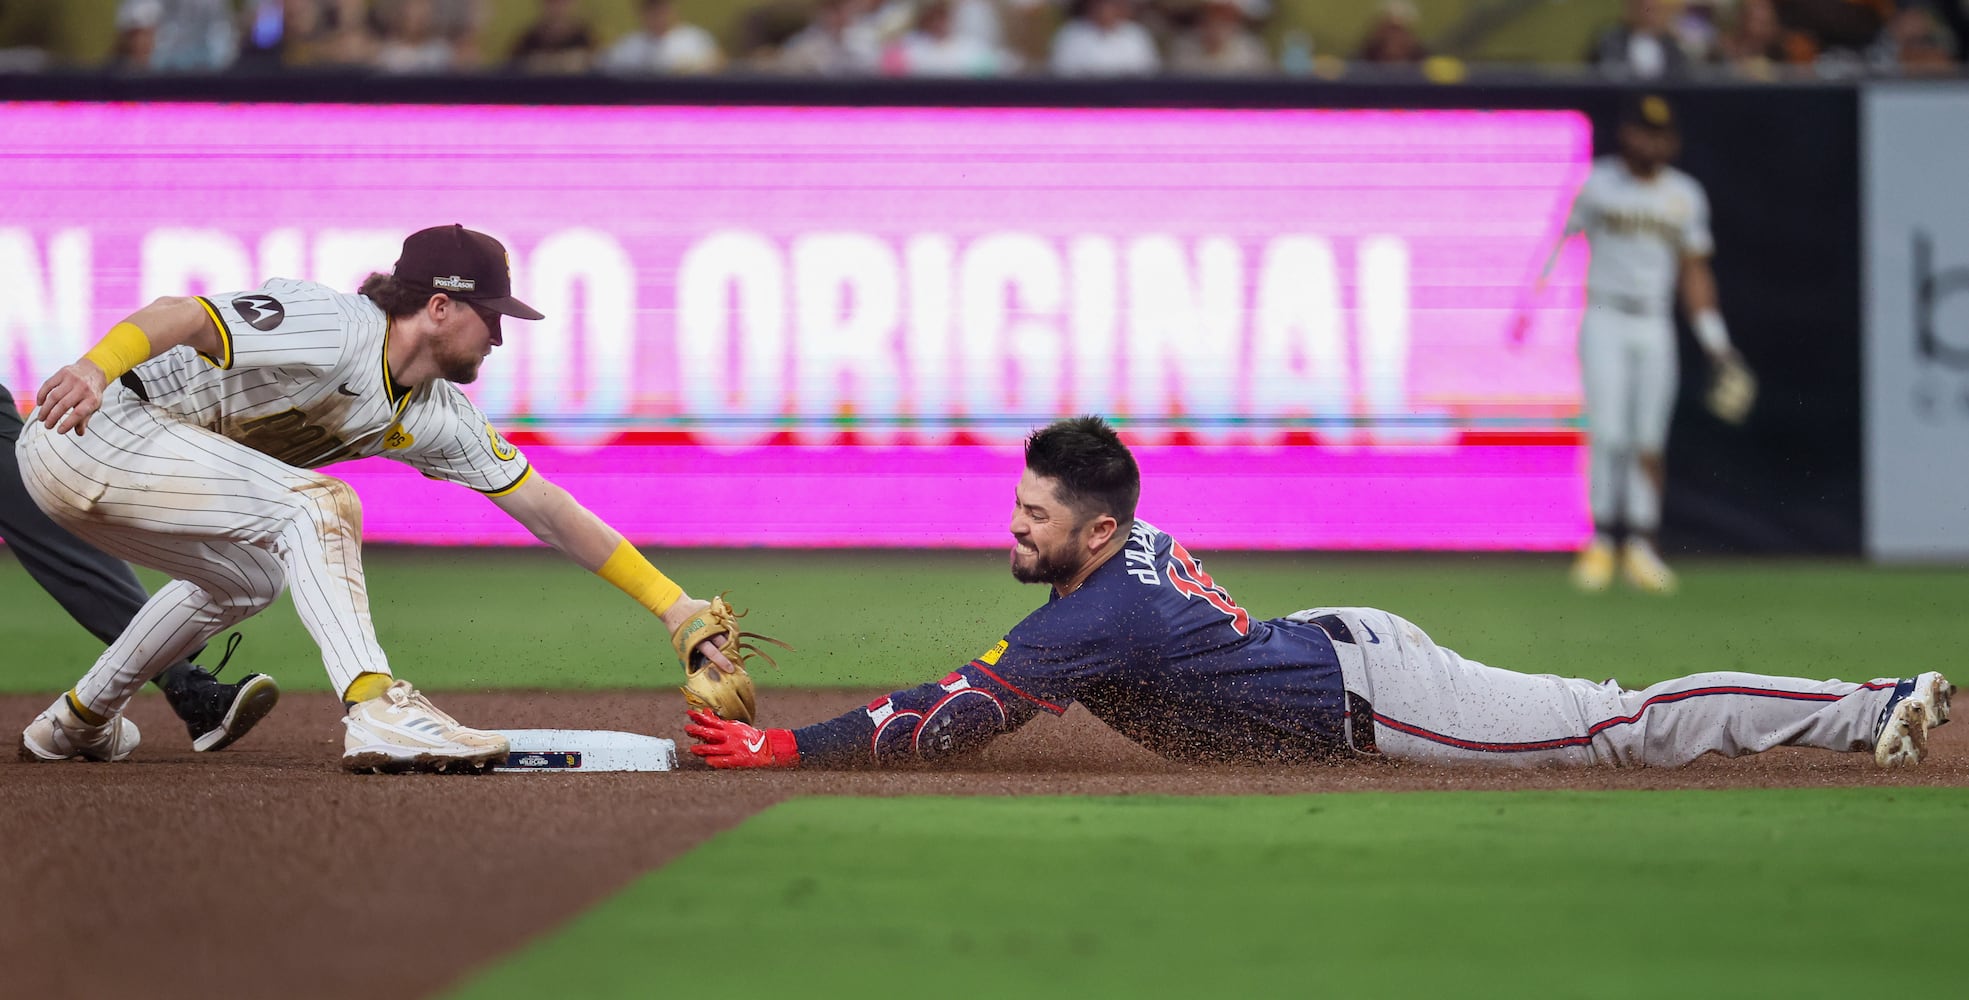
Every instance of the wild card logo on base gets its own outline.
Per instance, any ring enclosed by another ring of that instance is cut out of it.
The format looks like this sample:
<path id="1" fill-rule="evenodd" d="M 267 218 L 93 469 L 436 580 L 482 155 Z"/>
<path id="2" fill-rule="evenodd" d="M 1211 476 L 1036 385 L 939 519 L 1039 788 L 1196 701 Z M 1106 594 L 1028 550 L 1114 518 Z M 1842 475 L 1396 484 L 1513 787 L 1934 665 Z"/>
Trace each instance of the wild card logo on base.
<path id="1" fill-rule="evenodd" d="M 583 756 L 581 752 L 561 751 L 535 751 L 510 753 L 505 767 L 532 770 L 561 769 L 579 769 L 582 765 Z"/>
<path id="2" fill-rule="evenodd" d="M 256 294 L 241 296 L 232 300 L 230 304 L 240 317 L 252 327 L 264 332 L 273 330 L 283 322 L 285 314 L 284 305 L 270 296 Z"/>
<path id="3" fill-rule="evenodd" d="M 1969 419 L 1969 346 L 1969 264 L 1938 271 L 1932 234 L 1917 229 L 1912 236 L 1912 263 L 1914 282 L 1914 318 L 1917 354 L 1924 368 L 1912 391 L 1912 404 L 1918 415 L 1932 423 L 1940 423 L 1952 414 Z"/>

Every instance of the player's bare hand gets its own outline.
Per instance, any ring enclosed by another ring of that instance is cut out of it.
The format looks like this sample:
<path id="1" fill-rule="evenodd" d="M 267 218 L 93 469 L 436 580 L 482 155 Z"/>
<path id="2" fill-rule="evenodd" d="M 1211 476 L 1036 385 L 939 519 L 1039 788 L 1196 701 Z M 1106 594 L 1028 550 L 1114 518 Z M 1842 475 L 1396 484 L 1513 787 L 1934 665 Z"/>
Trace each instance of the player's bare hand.
<path id="1" fill-rule="evenodd" d="M 688 651 L 681 651 L 685 656 L 701 655 L 723 673 L 732 674 L 738 669 L 724 654 L 721 650 L 728 640 L 724 633 L 714 633 Z M 674 633 L 677 627 L 699 613 L 711 607 L 711 602 L 685 596 L 676 601 L 661 617 L 667 628 Z"/>
<path id="2" fill-rule="evenodd" d="M 85 433 L 86 423 L 100 408 L 108 380 L 103 370 L 91 361 L 81 360 L 62 368 L 42 384 L 36 394 L 36 416 L 41 424 L 59 434 L 74 430 L 79 436 Z"/>

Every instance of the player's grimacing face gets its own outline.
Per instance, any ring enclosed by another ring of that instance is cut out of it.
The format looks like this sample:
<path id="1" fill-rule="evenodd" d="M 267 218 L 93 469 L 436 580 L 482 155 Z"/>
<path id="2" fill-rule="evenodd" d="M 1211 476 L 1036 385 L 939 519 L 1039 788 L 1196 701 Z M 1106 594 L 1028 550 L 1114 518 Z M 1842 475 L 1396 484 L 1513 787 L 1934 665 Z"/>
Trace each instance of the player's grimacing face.
<path id="1" fill-rule="evenodd" d="M 1074 511 L 1058 498 L 1057 481 L 1026 469 L 1015 491 L 1015 507 L 1009 528 L 1015 542 L 1009 556 L 1012 575 L 1021 582 L 1056 584 L 1072 580 L 1089 556 L 1080 544 L 1081 525 Z"/>

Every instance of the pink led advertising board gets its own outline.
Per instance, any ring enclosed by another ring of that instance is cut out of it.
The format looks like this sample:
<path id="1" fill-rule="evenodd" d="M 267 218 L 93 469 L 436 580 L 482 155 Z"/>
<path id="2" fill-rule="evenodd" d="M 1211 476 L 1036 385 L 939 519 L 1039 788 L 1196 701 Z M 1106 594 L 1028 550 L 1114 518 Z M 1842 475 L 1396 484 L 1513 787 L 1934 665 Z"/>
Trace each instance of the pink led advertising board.
<path id="1" fill-rule="evenodd" d="M 1144 468 L 1143 517 L 1203 548 L 1564 549 L 1587 537 L 1574 345 L 1585 251 L 1569 246 L 1518 345 L 1511 322 L 1590 157 L 1590 124 L 1574 112 L 0 104 L 0 377 L 21 397 L 129 310 L 157 295 L 241 291 L 270 276 L 305 277 L 351 291 L 370 270 L 388 270 L 407 231 L 456 221 L 497 234 L 511 247 L 517 291 L 550 319 L 515 322 L 469 393 L 535 464 L 640 543 L 814 546 L 1002 546 L 1023 433 L 1057 415 L 1097 411 L 1122 425 Z M 532 540 L 484 499 L 375 458 L 334 468 L 362 492 L 370 540 L 514 545 Z"/>

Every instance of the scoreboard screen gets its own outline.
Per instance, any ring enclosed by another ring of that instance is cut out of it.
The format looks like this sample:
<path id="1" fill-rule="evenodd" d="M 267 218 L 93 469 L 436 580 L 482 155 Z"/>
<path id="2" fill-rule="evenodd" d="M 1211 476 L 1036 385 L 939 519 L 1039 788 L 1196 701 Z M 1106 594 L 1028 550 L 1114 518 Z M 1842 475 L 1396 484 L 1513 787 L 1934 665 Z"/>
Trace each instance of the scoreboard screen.
<path id="1" fill-rule="evenodd" d="M 1202 548 L 1571 549 L 1588 536 L 1575 349 L 1586 249 L 1569 244 L 1539 298 L 1527 293 L 1590 161 L 1591 126 L 1576 112 L 1126 109 L 420 106 L 0 103 L 0 377 L 20 398 L 127 312 L 159 295 L 239 293 L 277 275 L 353 290 L 369 272 L 389 269 L 407 232 L 454 221 L 495 234 L 510 248 L 518 294 L 549 318 L 505 323 L 506 341 L 466 390 L 533 463 L 640 544 L 995 547 L 1004 544 L 1023 435 L 1057 416 L 1099 412 L 1123 430 L 1145 472 L 1142 517 Z M 484 500 L 379 458 L 332 467 L 362 493 L 372 541 L 520 545 L 532 539 Z M 1530 322 L 1522 344 L 1509 335 L 1521 312 Z"/>

